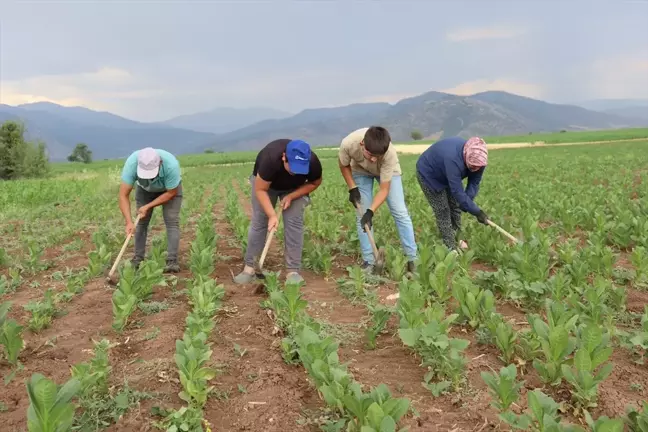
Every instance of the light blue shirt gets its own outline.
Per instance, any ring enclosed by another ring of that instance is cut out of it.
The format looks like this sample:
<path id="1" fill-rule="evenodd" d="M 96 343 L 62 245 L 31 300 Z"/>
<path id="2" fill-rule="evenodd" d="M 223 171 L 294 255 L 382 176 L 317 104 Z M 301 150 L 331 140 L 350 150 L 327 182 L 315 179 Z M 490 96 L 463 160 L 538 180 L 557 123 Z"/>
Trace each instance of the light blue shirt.
<path id="1" fill-rule="evenodd" d="M 121 178 L 123 182 L 131 186 L 137 183 L 143 189 L 149 192 L 163 192 L 178 187 L 181 180 L 181 174 L 179 162 L 172 154 L 164 150 L 156 149 L 160 156 L 162 161 L 159 172 L 157 177 L 151 180 L 141 179 L 137 177 L 137 158 L 139 150 L 132 153 L 127 159 L 123 168 Z"/>

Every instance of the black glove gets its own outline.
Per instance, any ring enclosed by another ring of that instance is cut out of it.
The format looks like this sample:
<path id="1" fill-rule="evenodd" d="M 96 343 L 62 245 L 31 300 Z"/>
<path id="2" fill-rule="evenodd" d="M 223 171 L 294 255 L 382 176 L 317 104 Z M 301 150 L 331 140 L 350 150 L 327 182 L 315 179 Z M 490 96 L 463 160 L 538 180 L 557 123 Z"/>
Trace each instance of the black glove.
<path id="1" fill-rule="evenodd" d="M 356 207 L 360 204 L 361 200 L 361 195 L 358 187 L 355 187 L 349 190 L 349 202 L 350 202 Z"/>
<path id="2" fill-rule="evenodd" d="M 360 222 L 363 229 L 366 233 L 366 230 L 365 225 L 368 225 L 370 230 L 372 227 L 372 220 L 374 213 L 371 209 L 367 209 L 365 213 L 362 217 Z"/>
<path id="3" fill-rule="evenodd" d="M 480 210 L 476 217 L 479 222 L 485 225 L 488 225 L 488 217 L 485 213 L 484 211 Z"/>

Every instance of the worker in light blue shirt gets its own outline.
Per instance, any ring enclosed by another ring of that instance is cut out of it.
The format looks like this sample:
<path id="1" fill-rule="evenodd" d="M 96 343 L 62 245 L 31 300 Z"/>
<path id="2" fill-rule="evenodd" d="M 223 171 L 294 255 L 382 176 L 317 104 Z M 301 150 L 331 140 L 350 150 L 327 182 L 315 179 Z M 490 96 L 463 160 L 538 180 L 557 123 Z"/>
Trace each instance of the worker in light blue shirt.
<path id="1" fill-rule="evenodd" d="M 121 178 L 122 182 L 119 191 L 119 205 L 126 222 L 126 234 L 131 234 L 135 229 L 135 253 L 131 263 L 137 268 L 144 259 L 148 228 L 153 208 L 162 205 L 163 216 L 167 232 L 167 254 L 165 272 L 176 273 L 180 271 L 178 260 L 178 252 L 180 239 L 179 218 L 182 201 L 182 190 L 180 165 L 175 156 L 165 150 L 148 147 L 132 153 L 127 159 L 123 167 Z M 139 220 L 136 228 L 133 223 L 130 206 L 130 194 L 133 188 L 136 188 L 135 198 Z"/>

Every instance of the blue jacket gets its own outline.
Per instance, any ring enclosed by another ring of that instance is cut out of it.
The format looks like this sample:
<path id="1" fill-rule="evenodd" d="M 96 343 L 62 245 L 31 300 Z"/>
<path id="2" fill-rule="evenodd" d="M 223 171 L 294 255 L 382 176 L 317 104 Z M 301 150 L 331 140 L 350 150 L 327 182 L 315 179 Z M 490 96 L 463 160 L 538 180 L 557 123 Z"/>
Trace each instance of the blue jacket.
<path id="1" fill-rule="evenodd" d="M 437 192 L 448 188 L 462 210 L 476 216 L 480 212 L 480 208 L 472 201 L 479 191 L 479 187 L 485 167 L 480 168 L 476 173 L 468 170 L 463 157 L 463 146 L 467 140 L 460 137 L 449 137 L 441 140 L 432 145 L 422 153 L 417 162 L 416 168 L 426 186 L 433 191 Z M 467 186 L 464 192 L 462 180 L 468 178 Z"/>

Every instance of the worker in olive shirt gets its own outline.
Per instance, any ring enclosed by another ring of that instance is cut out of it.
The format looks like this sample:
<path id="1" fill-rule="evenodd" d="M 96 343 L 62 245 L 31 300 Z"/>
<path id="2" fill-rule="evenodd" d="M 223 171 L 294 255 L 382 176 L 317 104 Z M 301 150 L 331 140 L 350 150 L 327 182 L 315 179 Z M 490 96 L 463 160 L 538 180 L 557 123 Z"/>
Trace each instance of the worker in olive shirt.
<path id="1" fill-rule="evenodd" d="M 167 233 L 167 254 L 165 272 L 179 273 L 178 252 L 180 239 L 179 222 L 179 217 L 182 201 L 182 191 L 180 165 L 177 159 L 170 153 L 164 150 L 148 147 L 132 153 L 125 162 L 122 173 L 122 181 L 119 192 L 119 205 L 126 222 L 126 231 L 127 235 L 135 231 L 135 253 L 131 263 L 137 268 L 144 259 L 148 227 L 153 208 L 161 205 Z M 137 209 L 140 219 L 136 228 L 132 221 L 129 196 L 134 187 L 136 187 L 135 198 Z"/>
<path id="2" fill-rule="evenodd" d="M 300 274 L 303 243 L 303 216 L 305 208 L 310 202 L 309 194 L 319 187 L 322 181 L 322 167 L 318 158 L 307 143 L 301 140 L 279 139 L 268 144 L 258 153 L 250 180 L 252 191 L 252 218 L 249 228 L 244 270 L 233 279 L 237 284 L 251 283 L 255 277 L 254 262 L 258 260 L 265 244 L 267 232 L 278 227 L 278 217 L 274 207 L 280 197 L 284 224 L 285 261 L 287 270 L 286 282 L 304 282 Z"/>
<path id="3" fill-rule="evenodd" d="M 401 169 L 397 153 L 391 142 L 390 133 L 384 128 L 377 125 L 367 128 L 361 128 L 351 133 L 342 140 L 339 150 L 339 167 L 349 189 L 349 201 L 357 208 L 361 208 L 362 216 L 357 216 L 357 229 L 363 260 L 363 269 L 369 273 L 373 272 L 374 258 L 372 248 L 364 228 L 367 223 L 372 230 L 372 218 L 379 207 L 386 201 L 395 222 L 401 244 L 408 260 L 406 271 L 414 273 L 417 250 L 412 221 L 406 206 L 401 176 Z M 373 188 L 374 180 L 379 183 L 379 191 L 373 197 Z"/>

